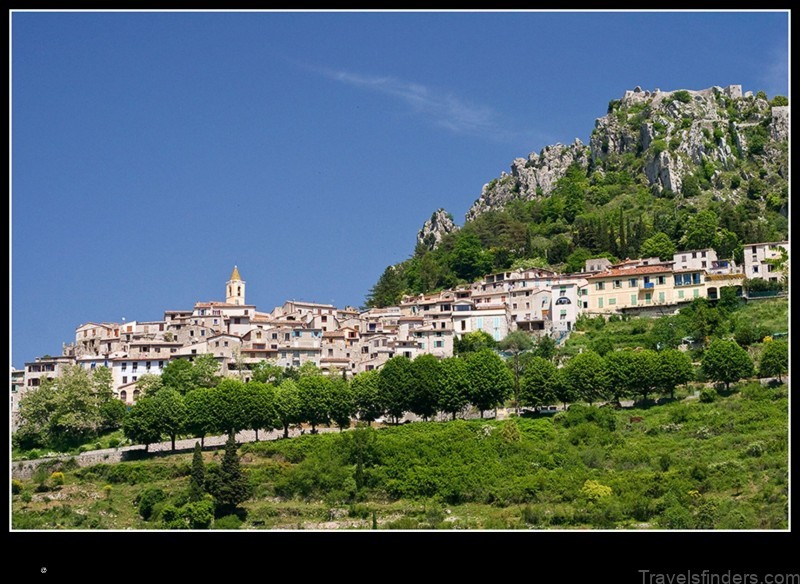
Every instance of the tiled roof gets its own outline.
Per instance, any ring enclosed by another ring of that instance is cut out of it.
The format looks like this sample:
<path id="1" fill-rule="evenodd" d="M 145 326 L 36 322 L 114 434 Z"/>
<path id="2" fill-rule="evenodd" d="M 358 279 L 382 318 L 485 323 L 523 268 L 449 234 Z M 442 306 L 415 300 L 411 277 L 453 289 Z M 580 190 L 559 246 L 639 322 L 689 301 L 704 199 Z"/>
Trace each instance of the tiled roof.
<path id="1" fill-rule="evenodd" d="M 644 275 L 660 273 L 671 273 L 672 271 L 671 266 L 639 266 L 641 267 L 623 268 L 618 268 L 586 276 L 587 280 L 618 277 L 621 278 L 638 275 Z"/>

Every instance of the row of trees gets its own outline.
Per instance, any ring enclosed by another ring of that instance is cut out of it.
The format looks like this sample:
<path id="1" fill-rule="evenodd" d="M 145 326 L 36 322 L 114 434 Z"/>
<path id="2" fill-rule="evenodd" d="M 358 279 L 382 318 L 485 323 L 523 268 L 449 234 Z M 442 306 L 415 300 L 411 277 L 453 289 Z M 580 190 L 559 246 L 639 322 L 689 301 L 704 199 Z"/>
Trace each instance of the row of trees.
<path id="1" fill-rule="evenodd" d="M 486 333 L 470 333 L 459 341 L 458 355 L 443 359 L 424 354 L 412 360 L 399 356 L 391 358 L 380 370 L 362 372 L 349 381 L 338 375 L 326 375 L 309 362 L 297 370 L 285 370 L 263 361 L 254 368 L 252 382 L 218 375 L 214 358 L 202 356 L 193 362 L 179 360 L 169 363 L 161 376 L 143 376 L 137 384 L 142 396 L 130 410 L 112 396 L 110 371 L 101 367 L 91 373 L 80 367 L 68 368 L 63 375 L 26 394 L 20 405 L 21 428 L 15 435 L 16 446 L 27 448 L 44 445 L 67 446 L 84 442 L 104 431 L 121 426 L 127 438 L 136 443 L 150 444 L 169 437 L 174 450 L 177 437 L 188 434 L 199 437 L 250 430 L 256 431 L 282 429 L 286 438 L 292 425 L 309 424 L 313 434 L 321 424 L 348 427 L 354 418 L 369 422 L 388 416 L 396 424 L 407 411 L 428 420 L 443 411 L 454 418 L 471 405 L 482 414 L 509 401 L 516 407 L 581 401 L 591 403 L 673 393 L 676 387 L 696 378 L 689 354 L 676 349 L 585 351 L 567 360 L 561 368 L 555 364 L 556 350 L 550 338 L 536 343 L 525 333 L 516 331 L 497 344 Z M 702 373 L 706 379 L 728 384 L 756 373 L 751 356 L 734 340 L 713 339 L 702 356 Z M 780 377 L 788 371 L 788 342 L 766 341 L 758 372 L 761 376 Z M 495 349 L 500 349 L 508 357 L 504 360 Z"/>

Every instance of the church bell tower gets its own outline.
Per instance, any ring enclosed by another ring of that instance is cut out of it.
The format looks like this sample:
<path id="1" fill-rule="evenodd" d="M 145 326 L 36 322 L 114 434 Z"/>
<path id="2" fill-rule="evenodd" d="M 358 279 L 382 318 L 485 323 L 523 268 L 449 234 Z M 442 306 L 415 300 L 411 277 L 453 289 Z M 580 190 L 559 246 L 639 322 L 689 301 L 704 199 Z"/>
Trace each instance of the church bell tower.
<path id="1" fill-rule="evenodd" d="M 226 304 L 245 305 L 245 283 L 241 278 L 237 266 L 234 266 L 230 279 L 227 283 L 226 288 Z"/>

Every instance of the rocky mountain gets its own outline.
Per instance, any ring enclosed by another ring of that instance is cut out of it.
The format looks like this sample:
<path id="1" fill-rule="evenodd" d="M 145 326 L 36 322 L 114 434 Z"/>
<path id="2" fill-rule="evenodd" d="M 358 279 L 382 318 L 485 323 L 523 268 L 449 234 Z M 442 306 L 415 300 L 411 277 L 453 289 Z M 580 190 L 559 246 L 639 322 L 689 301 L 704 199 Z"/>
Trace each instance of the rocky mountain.
<path id="1" fill-rule="evenodd" d="M 768 97 L 763 91 L 743 93 L 740 85 L 695 90 L 653 91 L 638 87 L 609 102 L 606 115 L 596 120 L 588 143 L 555 144 L 513 161 L 508 171 L 484 185 L 480 196 L 466 213 L 466 222 L 458 228 L 444 208 L 436 210 L 418 233 L 413 257 L 387 268 L 367 297 L 367 306 L 392 305 L 405 293 L 421 293 L 465 283 L 487 273 L 524 266 L 548 267 L 555 270 L 576 271 L 588 257 L 639 257 L 661 243 L 658 255 L 670 255 L 670 250 L 713 247 L 720 257 L 741 260 L 745 243 L 788 239 L 788 143 L 789 101 L 785 96 Z"/>
<path id="2" fill-rule="evenodd" d="M 533 200 L 548 196 L 557 182 L 571 165 L 577 165 L 591 173 L 621 166 L 646 181 L 656 195 L 665 189 L 680 194 L 684 179 L 699 172 L 710 173 L 711 192 L 719 197 L 735 196 L 743 183 L 752 178 L 746 169 L 734 186 L 722 179 L 723 173 L 738 170 L 748 153 L 763 154 L 770 167 L 766 172 L 786 180 L 788 173 L 788 157 L 782 154 L 788 140 L 788 105 L 771 105 L 763 94 L 742 93 L 741 86 L 733 85 L 725 88 L 717 87 L 702 90 L 650 91 L 637 87 L 626 92 L 621 99 L 610 101 L 607 116 L 597 119 L 588 146 L 577 139 L 570 145 L 556 144 L 513 161 L 509 170 L 484 185 L 480 196 L 465 215 L 470 222 L 486 211 L 501 209 L 514 199 Z M 619 160 L 629 154 L 629 160 Z M 756 148 L 750 148 L 754 139 Z"/>
<path id="3" fill-rule="evenodd" d="M 452 215 L 446 212 L 444 209 L 440 208 L 431 215 L 430 219 L 428 219 L 418 233 L 417 238 L 418 245 L 423 245 L 426 249 L 431 250 L 435 249 L 446 234 L 455 232 L 458 228 L 453 221 Z"/>

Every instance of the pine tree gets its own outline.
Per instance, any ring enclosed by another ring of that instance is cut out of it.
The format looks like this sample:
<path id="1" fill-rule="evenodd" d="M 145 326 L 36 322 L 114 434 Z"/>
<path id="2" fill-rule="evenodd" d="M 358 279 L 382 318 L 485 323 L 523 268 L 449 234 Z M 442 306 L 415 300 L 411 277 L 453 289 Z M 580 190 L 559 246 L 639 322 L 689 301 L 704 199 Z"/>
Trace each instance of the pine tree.
<path id="1" fill-rule="evenodd" d="M 189 489 L 189 496 L 191 501 L 198 501 L 203 498 L 205 491 L 205 470 L 202 455 L 202 451 L 200 443 L 196 442 L 193 455 Z"/>
<path id="2" fill-rule="evenodd" d="M 248 499 L 250 495 L 247 478 L 241 471 L 239 458 L 237 452 L 237 447 L 234 436 L 230 435 L 225 446 L 225 453 L 219 471 L 213 477 L 209 476 L 209 484 L 206 485 L 210 493 L 214 496 L 221 514 L 230 514 L 241 503 Z"/>

